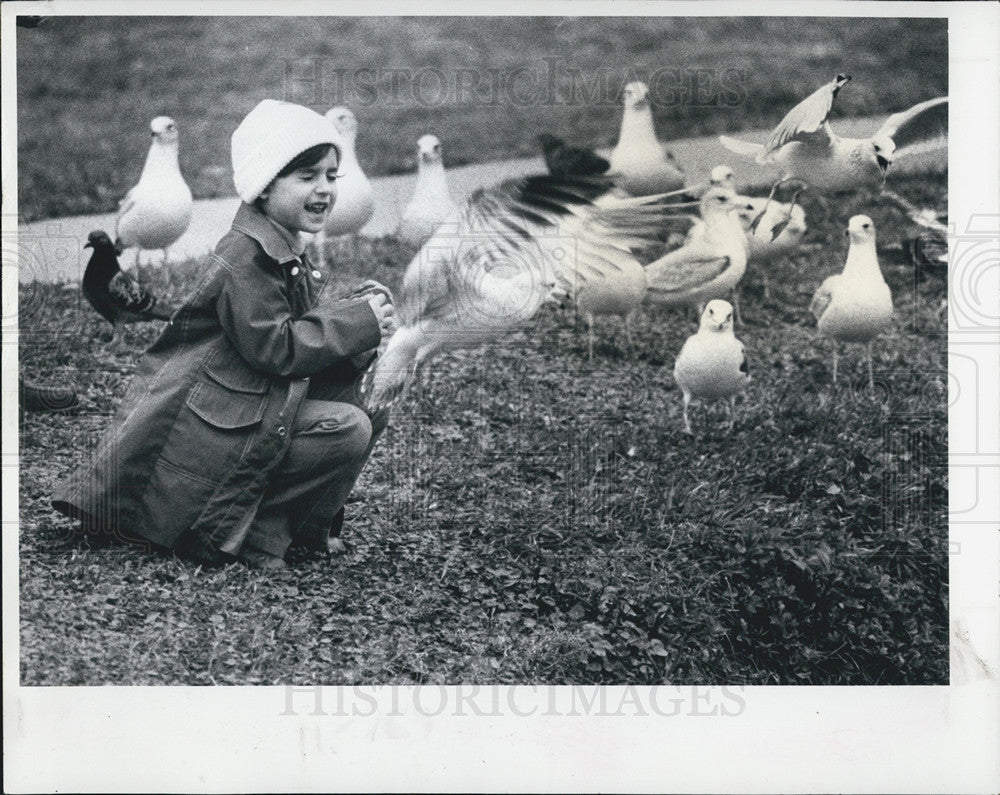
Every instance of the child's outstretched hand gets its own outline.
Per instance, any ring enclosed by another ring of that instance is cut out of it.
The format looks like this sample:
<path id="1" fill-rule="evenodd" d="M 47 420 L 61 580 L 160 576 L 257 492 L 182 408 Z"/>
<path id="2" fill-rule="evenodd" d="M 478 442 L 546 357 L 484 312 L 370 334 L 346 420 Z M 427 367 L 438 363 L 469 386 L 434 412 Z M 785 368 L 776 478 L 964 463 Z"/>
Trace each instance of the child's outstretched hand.
<path id="1" fill-rule="evenodd" d="M 383 336 L 386 336 L 393 333 L 396 328 L 396 324 L 394 316 L 394 308 L 385 293 L 379 292 L 367 297 L 369 303 L 378 320 Z"/>

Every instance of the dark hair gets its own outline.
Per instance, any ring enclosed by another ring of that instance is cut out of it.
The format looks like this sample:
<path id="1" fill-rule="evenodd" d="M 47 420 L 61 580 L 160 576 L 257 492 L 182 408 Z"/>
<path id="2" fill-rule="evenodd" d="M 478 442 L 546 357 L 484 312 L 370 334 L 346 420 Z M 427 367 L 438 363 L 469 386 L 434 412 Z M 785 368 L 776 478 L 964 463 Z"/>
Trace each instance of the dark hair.
<path id="1" fill-rule="evenodd" d="M 295 157 L 278 172 L 274 179 L 287 176 L 300 169 L 313 167 L 323 159 L 335 146 L 329 143 L 321 143 L 313 146 L 305 150 Z M 263 212 L 263 199 L 260 195 L 254 202 L 254 206 Z M 270 188 L 273 180 L 263 189 L 262 194 Z M 339 160 L 339 149 L 338 151 L 338 162 Z"/>
<path id="2" fill-rule="evenodd" d="M 333 144 L 324 143 L 310 147 L 295 157 L 279 171 L 275 178 L 284 177 L 300 169 L 313 167 L 328 155 L 331 149 L 335 148 Z"/>

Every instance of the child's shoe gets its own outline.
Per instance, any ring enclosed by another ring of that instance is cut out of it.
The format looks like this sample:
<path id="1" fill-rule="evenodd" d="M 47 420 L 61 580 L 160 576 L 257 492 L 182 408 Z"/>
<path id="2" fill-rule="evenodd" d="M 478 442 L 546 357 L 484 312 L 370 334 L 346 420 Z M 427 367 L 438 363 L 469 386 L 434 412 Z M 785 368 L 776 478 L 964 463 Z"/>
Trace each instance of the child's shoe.
<path id="1" fill-rule="evenodd" d="M 245 544 L 239 554 L 239 560 L 250 569 L 266 571 L 274 571 L 286 568 L 287 564 L 283 558 L 249 546 Z"/>

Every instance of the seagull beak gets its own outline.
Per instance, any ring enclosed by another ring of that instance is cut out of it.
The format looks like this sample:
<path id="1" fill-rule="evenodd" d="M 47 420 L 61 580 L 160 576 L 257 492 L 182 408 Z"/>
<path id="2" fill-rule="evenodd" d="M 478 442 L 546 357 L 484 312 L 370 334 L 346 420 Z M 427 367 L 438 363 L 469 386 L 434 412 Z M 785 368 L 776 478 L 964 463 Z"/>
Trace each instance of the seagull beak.
<path id="1" fill-rule="evenodd" d="M 884 175 L 886 173 L 891 161 L 880 155 L 876 155 L 876 159 L 879 166 Z"/>

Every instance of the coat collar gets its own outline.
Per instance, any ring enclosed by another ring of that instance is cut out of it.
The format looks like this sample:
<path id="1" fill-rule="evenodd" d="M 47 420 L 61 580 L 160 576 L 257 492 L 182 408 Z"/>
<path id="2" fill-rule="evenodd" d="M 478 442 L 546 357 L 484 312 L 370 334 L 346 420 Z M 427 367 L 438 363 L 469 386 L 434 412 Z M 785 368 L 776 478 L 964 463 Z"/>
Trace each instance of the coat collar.
<path id="1" fill-rule="evenodd" d="M 276 225 L 255 207 L 244 202 L 239 208 L 233 222 L 232 227 L 257 241 L 269 257 L 282 264 L 303 259 L 302 253 L 295 251 Z"/>

